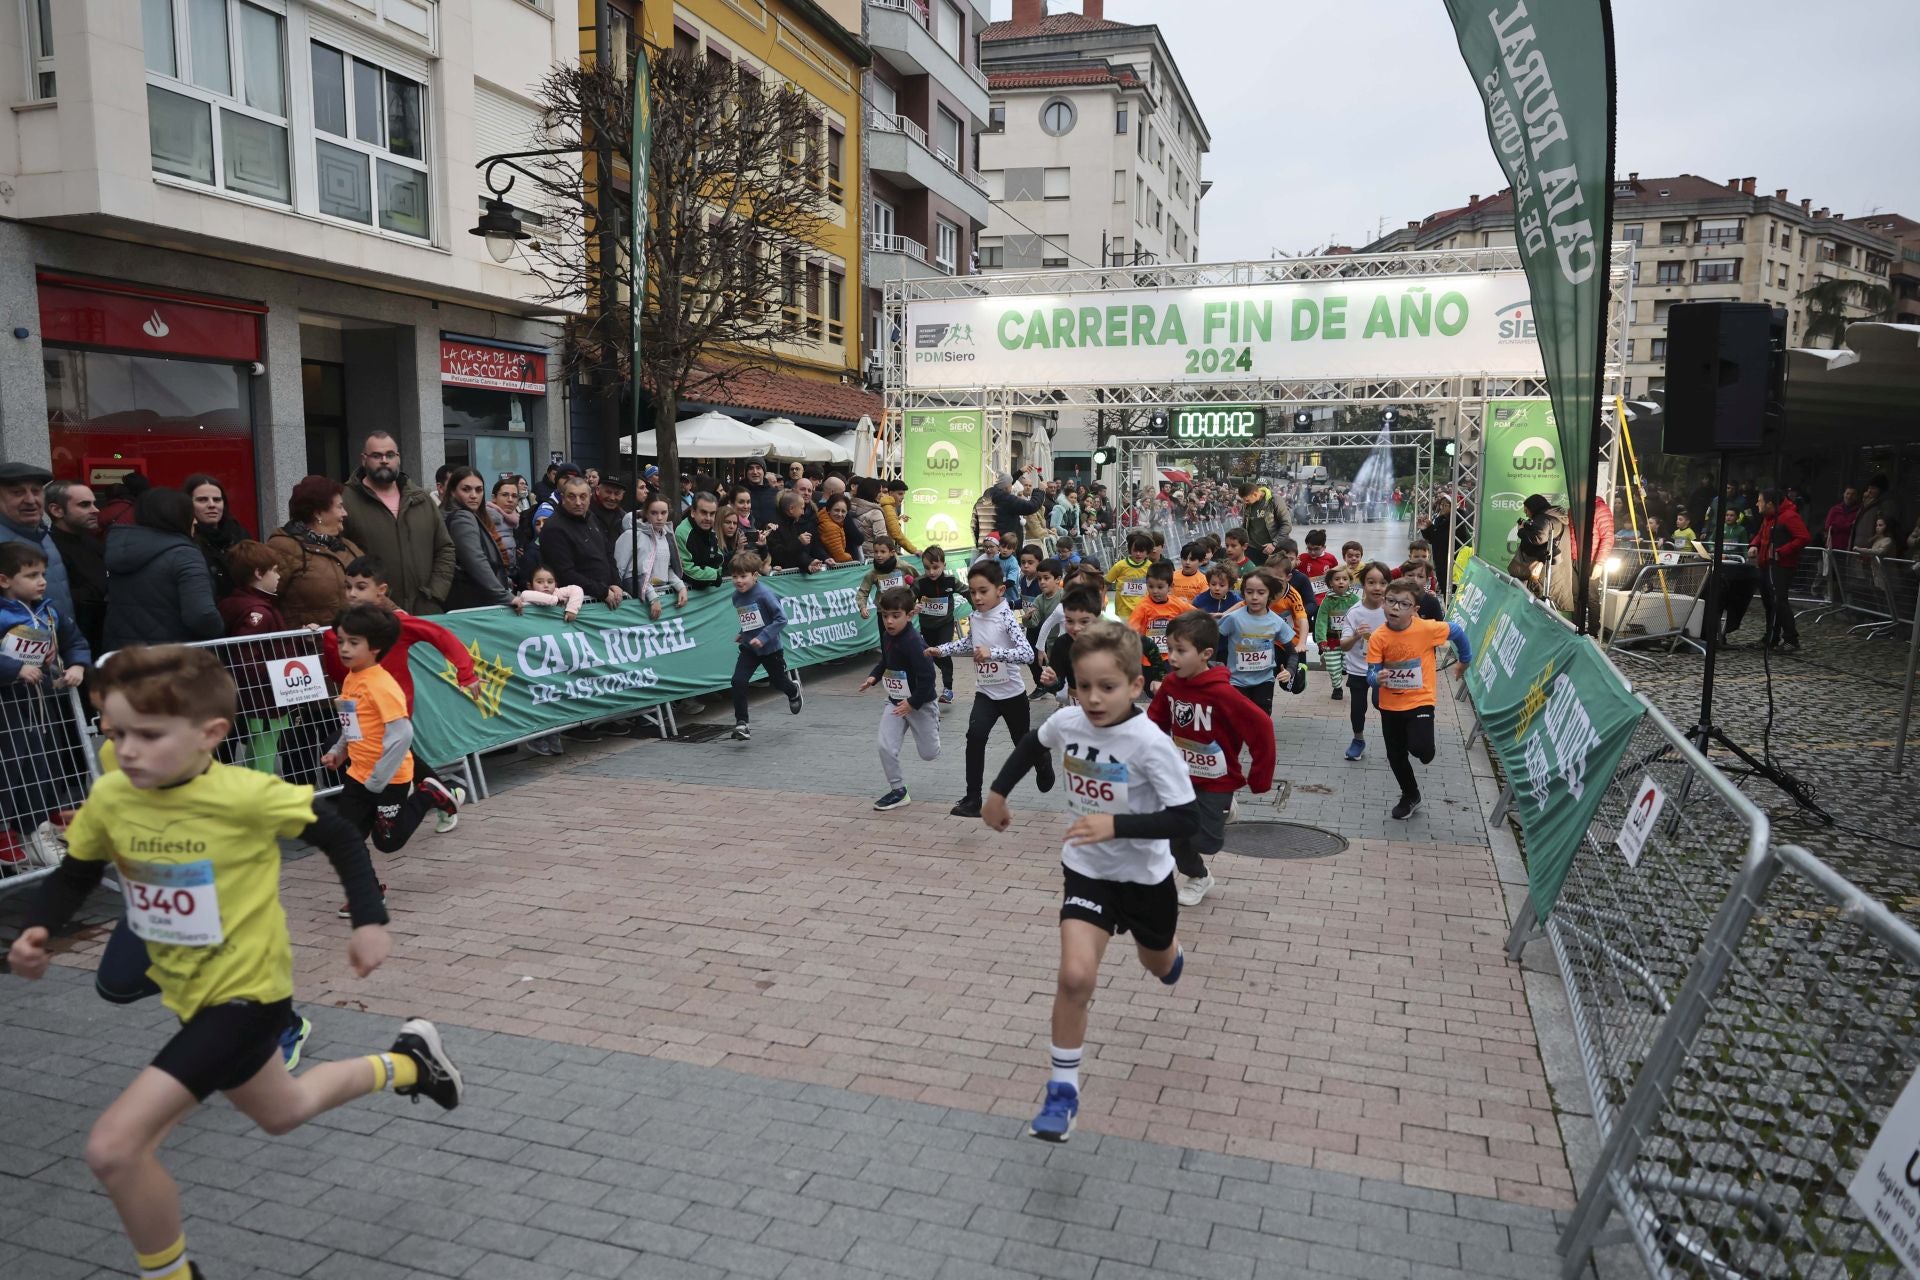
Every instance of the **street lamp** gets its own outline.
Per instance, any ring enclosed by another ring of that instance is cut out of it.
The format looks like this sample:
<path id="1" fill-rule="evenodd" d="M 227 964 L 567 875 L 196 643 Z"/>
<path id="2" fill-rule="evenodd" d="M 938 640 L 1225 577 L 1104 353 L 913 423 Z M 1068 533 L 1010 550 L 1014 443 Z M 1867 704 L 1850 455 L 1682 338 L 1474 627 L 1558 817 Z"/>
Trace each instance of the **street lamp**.
<path id="1" fill-rule="evenodd" d="M 505 264 L 512 258 L 517 242 L 529 238 L 518 218 L 514 214 L 511 205 L 500 199 L 488 199 L 477 225 L 469 230 L 469 234 L 483 237 L 490 256 L 498 263 Z"/>
<path id="2" fill-rule="evenodd" d="M 483 180 L 491 194 L 477 223 L 468 233 L 485 239 L 489 255 L 498 263 L 504 264 L 511 260 L 517 243 L 531 238 L 510 203 L 505 198 L 514 186 L 516 174 L 524 176 L 550 195 L 562 198 L 578 198 L 559 185 L 516 162 L 521 159 L 574 154 L 574 149 L 555 148 L 490 155 L 482 158 L 475 165 L 483 171 Z M 496 179 L 496 172 L 502 169 L 508 170 L 503 182 Z"/>

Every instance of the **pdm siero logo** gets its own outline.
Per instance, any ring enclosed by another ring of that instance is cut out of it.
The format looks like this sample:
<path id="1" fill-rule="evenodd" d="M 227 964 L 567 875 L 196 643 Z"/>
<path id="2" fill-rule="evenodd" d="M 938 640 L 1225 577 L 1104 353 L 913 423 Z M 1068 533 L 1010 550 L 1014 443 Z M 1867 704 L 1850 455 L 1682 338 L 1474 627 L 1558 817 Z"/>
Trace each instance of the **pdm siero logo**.
<path id="1" fill-rule="evenodd" d="M 1495 312 L 1497 340 L 1503 344 L 1529 344 L 1536 341 L 1537 330 L 1533 304 L 1528 300 L 1511 304 Z"/>
<path id="2" fill-rule="evenodd" d="M 930 323 L 916 325 L 914 329 L 914 348 L 913 358 L 916 363 L 959 363 L 976 361 L 978 355 L 970 349 L 974 346 L 973 327 L 969 324 Z"/>

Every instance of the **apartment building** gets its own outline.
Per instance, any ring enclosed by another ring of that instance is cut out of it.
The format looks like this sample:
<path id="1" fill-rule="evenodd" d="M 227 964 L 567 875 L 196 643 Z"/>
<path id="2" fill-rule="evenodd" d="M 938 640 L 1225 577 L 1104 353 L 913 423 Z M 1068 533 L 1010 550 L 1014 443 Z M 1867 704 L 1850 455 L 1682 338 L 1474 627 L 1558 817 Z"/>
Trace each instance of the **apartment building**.
<path id="1" fill-rule="evenodd" d="M 1048 14 L 1046 0 L 1014 0 L 1011 20 L 990 25 L 983 34 L 983 59 L 990 90 L 988 131 L 980 139 L 980 168 L 994 206 L 979 246 L 981 271 L 1198 261 L 1202 201 L 1208 187 L 1202 173 L 1211 138 L 1193 95 L 1157 25 L 1117 23 L 1104 17 L 1104 0 L 1084 0 L 1080 13 Z M 1053 451 L 1064 475 L 1083 467 L 1095 443 L 1090 415 L 1061 411 Z"/>
<path id="2" fill-rule="evenodd" d="M 765 86 L 784 84 L 796 87 L 814 104 L 813 133 L 804 146 L 804 160 L 827 198 L 827 220 L 811 251 L 790 257 L 781 268 L 783 303 L 799 322 L 800 337 L 749 357 L 753 367 L 704 400 L 680 403 L 682 417 L 714 409 L 750 423 L 780 416 L 817 431 L 846 431 L 867 415 L 879 422 L 884 402 L 862 386 L 861 252 L 864 121 L 860 93 L 872 53 L 860 35 L 862 17 L 859 0 L 686 0 L 642 5 L 638 0 L 576 0 L 581 57 L 594 57 L 600 10 L 605 9 L 612 53 L 622 66 L 639 46 L 725 62 Z M 573 440 L 581 458 L 597 458 L 605 434 L 598 429 L 592 396 L 577 401 Z M 626 184 L 625 162 L 616 165 L 616 188 Z"/>
<path id="3" fill-rule="evenodd" d="M 1892 240 L 1896 248 L 1888 281 L 1893 297 L 1893 322 L 1920 326 L 1920 222 L 1898 214 L 1874 214 L 1849 221 L 1856 225 Z"/>
<path id="4" fill-rule="evenodd" d="M 107 485 L 135 467 L 163 485 L 204 470 L 226 482 L 235 514 L 255 530 L 285 521 L 284 496 L 303 474 L 348 475 L 364 432 L 377 426 L 399 436 L 409 474 L 428 483 L 441 461 L 531 473 L 558 425 L 547 368 L 558 334 L 552 310 L 524 300 L 534 292 L 523 261 L 495 262 L 471 230 L 481 209 L 480 154 L 525 146 L 537 113 L 529 90 L 575 39 L 546 5 L 509 0 L 68 0 L 0 6 L 0 89 L 14 108 L 0 135 L 0 291 L 15 334 L 15 357 L 0 368 L 0 455 L 47 461 L 58 476 Z"/>
<path id="5" fill-rule="evenodd" d="M 969 273 L 975 269 L 975 249 L 990 212 L 987 190 L 977 164 L 976 146 L 988 119 L 988 83 L 980 64 L 981 35 L 989 17 L 985 0 L 865 0 L 867 38 L 875 56 L 866 83 L 867 220 L 864 315 L 871 351 L 879 351 L 887 341 L 882 305 L 887 281 Z M 869 379 L 878 380 L 877 361 Z"/>
<path id="6" fill-rule="evenodd" d="M 1675 302 L 1758 301 L 1789 311 L 1789 345 L 1807 346 L 1805 290 L 1824 279 L 1839 278 L 1886 285 L 1899 250 L 1890 236 L 1803 199 L 1795 203 L 1783 187 L 1770 195 L 1758 192 L 1753 176 L 1716 182 L 1690 174 L 1646 179 L 1634 171 L 1615 183 L 1613 238 L 1635 246 L 1626 370 L 1630 396 L 1664 388 L 1667 314 Z M 1486 197 L 1472 195 L 1465 206 L 1428 215 L 1362 248 L 1363 253 L 1513 245 L 1513 205 L 1509 191 Z"/>

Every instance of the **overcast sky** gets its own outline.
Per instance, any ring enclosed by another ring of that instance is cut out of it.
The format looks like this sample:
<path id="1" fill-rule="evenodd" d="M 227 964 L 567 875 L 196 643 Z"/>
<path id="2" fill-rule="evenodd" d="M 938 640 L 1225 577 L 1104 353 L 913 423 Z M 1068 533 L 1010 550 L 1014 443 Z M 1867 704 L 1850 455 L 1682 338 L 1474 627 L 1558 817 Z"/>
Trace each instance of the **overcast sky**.
<path id="1" fill-rule="evenodd" d="M 1505 185 L 1488 143 L 1478 97 L 1461 58 L 1443 0 L 1106 0 L 1113 21 L 1158 23 L 1212 137 L 1203 175 L 1215 184 L 1203 207 L 1199 240 L 1202 260 L 1231 260 L 1305 251 L 1331 243 L 1364 244 L 1376 234 Z M 1688 172 L 1717 181 L 1753 174 L 1762 193 L 1781 187 L 1853 217 L 1877 210 L 1920 218 L 1920 113 L 1911 108 L 1913 55 L 1920 50 L 1920 0 L 1845 0 L 1817 9 L 1794 0 L 1613 0 L 1620 81 L 1617 170 L 1652 177 Z M 1081 0 L 1049 0 L 1049 12 L 1077 12 Z M 1012 0 L 991 0 L 994 19 L 1010 18 Z"/>

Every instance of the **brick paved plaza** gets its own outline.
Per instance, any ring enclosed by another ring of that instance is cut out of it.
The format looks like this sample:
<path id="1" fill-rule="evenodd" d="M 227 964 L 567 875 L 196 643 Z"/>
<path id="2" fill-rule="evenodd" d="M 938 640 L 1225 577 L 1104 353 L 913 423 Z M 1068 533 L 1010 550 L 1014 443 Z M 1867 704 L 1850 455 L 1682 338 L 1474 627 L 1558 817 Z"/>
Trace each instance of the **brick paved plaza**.
<path id="1" fill-rule="evenodd" d="M 493 799 L 470 807 L 457 830 L 378 861 L 394 915 L 395 955 L 366 982 L 346 969 L 339 888 L 323 858 L 290 860 L 284 881 L 312 1062 L 385 1045 L 402 1014 L 438 1020 L 471 1085 L 465 1105 L 447 1117 L 385 1096 L 343 1108 L 285 1139 L 266 1139 L 221 1101 L 196 1112 L 166 1149 L 185 1191 L 190 1246 L 212 1280 L 240 1277 L 1094 1277 L 1527 1277 L 1557 1274 L 1553 1245 L 1573 1191 L 1520 973 L 1501 955 L 1507 917 L 1453 703 L 1442 701 L 1439 760 L 1425 773 L 1426 808 L 1407 824 L 1386 817 L 1394 792 L 1376 736 L 1364 763 L 1344 762 L 1346 705 L 1329 702 L 1324 679 L 1277 706 L 1283 801 L 1242 803 L 1243 820 L 1280 817 L 1340 831 L 1351 847 L 1321 860 L 1219 859 L 1223 888 L 1181 919 L 1187 975 L 1169 992 L 1113 948 L 1091 1014 L 1080 1129 L 1064 1148 L 1023 1137 L 1045 1079 L 1063 805 L 1024 788 L 1005 836 L 945 812 L 959 794 L 967 675 L 937 764 L 905 763 L 914 805 L 885 815 L 869 810 L 882 786 L 871 743 L 881 695 L 853 696 L 861 665 L 812 672 L 804 717 L 760 699 L 752 745 L 606 741 L 552 759 L 492 762 Z M 104 1005 L 88 978 L 116 901 L 102 894 L 46 983 L 0 983 L 0 1274 L 29 1279 L 128 1275 L 131 1257 L 79 1154 L 91 1119 L 165 1039 L 164 1009 Z"/>

